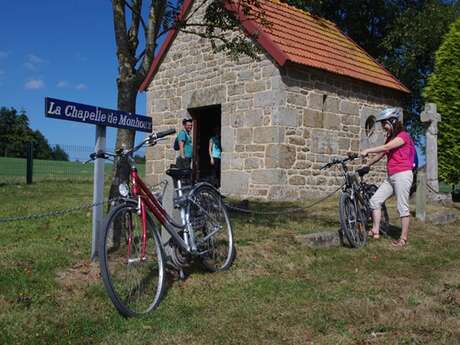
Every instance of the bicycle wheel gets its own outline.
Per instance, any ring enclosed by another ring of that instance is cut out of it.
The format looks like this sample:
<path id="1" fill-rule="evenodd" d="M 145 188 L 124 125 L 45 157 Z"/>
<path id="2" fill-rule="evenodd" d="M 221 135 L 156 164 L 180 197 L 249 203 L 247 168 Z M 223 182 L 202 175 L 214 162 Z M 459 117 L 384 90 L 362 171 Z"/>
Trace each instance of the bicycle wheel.
<path id="1" fill-rule="evenodd" d="M 105 288 L 112 302 L 116 308 L 123 316 L 128 317 L 150 312 L 158 306 L 164 291 L 165 283 L 164 257 L 157 232 L 159 224 L 153 222 L 152 218 L 147 214 L 146 228 L 147 232 L 145 241 L 141 240 L 143 233 L 141 216 L 137 214 L 137 204 L 133 202 L 128 202 L 112 209 L 106 219 L 103 236 L 99 242 L 99 257 L 101 274 Z"/>
<path id="2" fill-rule="evenodd" d="M 361 211 L 361 207 L 356 207 L 355 203 L 348 192 L 343 192 L 340 194 L 339 207 L 339 215 L 341 227 L 343 233 L 347 239 L 351 247 L 356 248 L 362 247 L 367 241 L 367 233 L 364 218 Z"/>
<path id="3" fill-rule="evenodd" d="M 232 264 L 236 255 L 236 251 L 234 246 L 232 228 L 226 208 L 219 193 L 210 185 L 204 184 L 192 192 L 187 209 L 190 223 L 194 230 L 198 252 L 203 266 L 210 271 L 214 272 L 227 270 Z"/>

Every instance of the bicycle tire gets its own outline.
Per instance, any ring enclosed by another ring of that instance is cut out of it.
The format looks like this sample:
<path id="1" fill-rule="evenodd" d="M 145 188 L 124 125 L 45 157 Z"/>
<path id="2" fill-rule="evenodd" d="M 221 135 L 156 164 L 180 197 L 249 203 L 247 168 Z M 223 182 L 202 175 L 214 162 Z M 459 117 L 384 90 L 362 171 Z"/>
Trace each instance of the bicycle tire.
<path id="1" fill-rule="evenodd" d="M 227 210 L 219 193 L 214 187 L 208 184 L 203 184 L 191 192 L 187 209 L 188 218 L 194 230 L 197 248 L 202 265 L 209 271 L 216 272 L 228 270 L 234 262 L 236 255 L 236 250 L 233 239 L 233 232 Z"/>
<path id="2" fill-rule="evenodd" d="M 356 207 L 348 192 L 341 192 L 339 200 L 339 214 L 341 229 L 347 240 L 349 244 L 352 248 L 359 248 L 365 245 L 367 241 L 367 232 L 363 216 L 360 207 Z"/>
<path id="3" fill-rule="evenodd" d="M 156 231 L 159 227 L 159 223 L 155 224 L 151 217 L 147 212 L 147 236 L 146 255 L 142 258 L 142 243 L 141 239 L 142 233 L 142 225 L 137 210 L 137 202 L 129 201 L 112 209 L 106 218 L 103 235 L 99 242 L 99 257 L 101 276 L 108 296 L 119 313 L 125 317 L 137 316 L 151 312 L 159 305 L 165 289 L 165 266 L 164 253 Z"/>

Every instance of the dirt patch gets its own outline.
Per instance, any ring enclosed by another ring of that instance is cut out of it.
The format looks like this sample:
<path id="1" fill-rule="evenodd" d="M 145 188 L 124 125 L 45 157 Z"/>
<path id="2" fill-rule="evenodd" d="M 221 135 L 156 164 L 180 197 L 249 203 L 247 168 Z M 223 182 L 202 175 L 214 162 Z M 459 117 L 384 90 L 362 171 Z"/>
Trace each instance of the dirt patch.
<path id="1" fill-rule="evenodd" d="M 100 273 L 98 264 L 90 261 L 83 261 L 85 262 L 77 263 L 65 271 L 58 272 L 56 276 L 56 281 L 61 288 L 61 290 L 58 296 L 58 300 L 64 300 L 78 296 L 81 296 L 88 287 L 89 286 L 98 283 L 100 280 Z"/>

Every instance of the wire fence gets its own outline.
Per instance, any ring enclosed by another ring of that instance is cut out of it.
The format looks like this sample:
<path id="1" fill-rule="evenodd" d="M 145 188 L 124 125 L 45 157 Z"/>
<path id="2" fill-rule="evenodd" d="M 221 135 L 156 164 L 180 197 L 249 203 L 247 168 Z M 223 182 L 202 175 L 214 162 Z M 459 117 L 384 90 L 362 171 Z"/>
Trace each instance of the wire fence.
<path id="1" fill-rule="evenodd" d="M 32 155 L 32 162 L 30 174 L 33 182 L 39 182 L 45 180 L 67 179 L 76 180 L 86 180 L 90 181 L 93 177 L 93 173 L 94 167 L 92 162 L 85 163 L 89 159 L 89 155 L 94 151 L 94 147 L 90 146 L 76 145 L 57 144 L 55 145 L 50 145 L 54 152 L 58 147 L 63 154 L 55 157 L 47 157 Z M 15 183 L 27 183 L 28 165 L 27 158 L 5 157 L 0 157 L 0 184 Z M 110 178 L 112 169 L 112 162 L 106 162 L 105 171 L 106 178 Z M 143 175 L 145 170 L 145 164 L 139 162 L 137 166 L 139 173 Z"/>

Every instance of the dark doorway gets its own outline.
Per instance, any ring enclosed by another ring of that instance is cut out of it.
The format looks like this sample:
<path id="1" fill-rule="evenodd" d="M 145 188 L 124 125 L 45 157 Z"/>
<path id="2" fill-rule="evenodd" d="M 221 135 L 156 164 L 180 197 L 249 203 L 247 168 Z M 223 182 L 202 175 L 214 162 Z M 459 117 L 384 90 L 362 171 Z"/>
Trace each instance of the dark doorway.
<path id="1" fill-rule="evenodd" d="M 221 131 L 221 105 L 214 105 L 212 106 L 188 109 L 188 110 L 192 117 L 193 121 L 193 177 L 194 181 L 207 181 L 220 187 L 220 163 L 217 170 L 211 165 L 209 153 L 209 142 L 212 136 L 217 132 L 220 137 Z"/>

